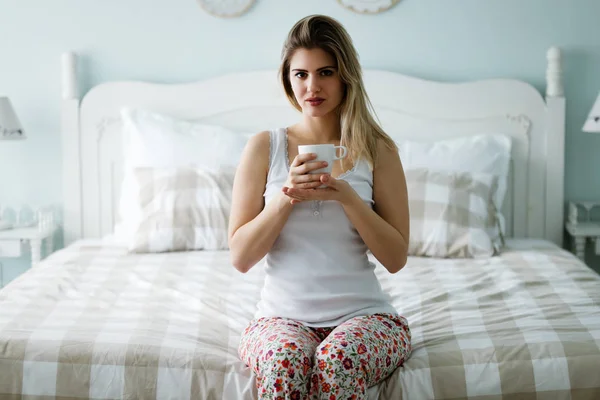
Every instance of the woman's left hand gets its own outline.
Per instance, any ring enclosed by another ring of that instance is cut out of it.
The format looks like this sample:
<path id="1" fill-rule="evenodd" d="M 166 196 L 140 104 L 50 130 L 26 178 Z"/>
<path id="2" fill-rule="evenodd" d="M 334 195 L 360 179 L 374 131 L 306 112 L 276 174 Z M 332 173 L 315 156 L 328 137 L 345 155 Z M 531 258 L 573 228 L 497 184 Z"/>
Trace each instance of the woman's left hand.
<path id="1" fill-rule="evenodd" d="M 346 181 L 333 178 L 329 175 L 326 175 L 321 178 L 321 182 L 328 187 L 323 188 L 305 189 L 283 187 L 283 193 L 291 199 L 291 203 L 294 204 L 304 201 L 320 200 L 321 201 L 334 200 L 346 205 L 352 200 L 353 196 L 357 196 L 356 192 L 353 189 Z"/>

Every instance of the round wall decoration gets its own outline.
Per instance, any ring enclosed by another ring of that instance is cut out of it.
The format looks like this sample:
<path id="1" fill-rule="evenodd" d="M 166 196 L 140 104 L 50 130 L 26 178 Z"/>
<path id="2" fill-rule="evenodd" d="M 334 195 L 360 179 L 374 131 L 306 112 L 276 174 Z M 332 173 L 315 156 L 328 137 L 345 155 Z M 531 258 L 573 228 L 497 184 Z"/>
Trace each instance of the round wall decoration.
<path id="1" fill-rule="evenodd" d="M 248 11 L 250 7 L 254 4 L 255 0 L 197 0 L 199 4 L 205 11 L 214 16 L 224 18 L 229 18 L 238 17 Z"/>
<path id="2" fill-rule="evenodd" d="M 339 3 L 346 8 L 358 13 L 367 14 L 374 14 L 382 12 L 387 10 L 391 8 L 401 0 L 338 0 Z"/>

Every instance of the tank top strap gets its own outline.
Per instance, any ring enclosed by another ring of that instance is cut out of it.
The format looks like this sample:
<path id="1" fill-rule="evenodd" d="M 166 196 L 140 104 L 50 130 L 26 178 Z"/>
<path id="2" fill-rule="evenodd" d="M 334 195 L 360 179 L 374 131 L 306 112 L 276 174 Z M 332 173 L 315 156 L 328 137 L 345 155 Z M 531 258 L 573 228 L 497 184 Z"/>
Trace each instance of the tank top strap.
<path id="1" fill-rule="evenodd" d="M 288 163 L 287 129 L 283 128 L 279 128 L 270 131 L 270 148 L 269 167 L 268 180 L 270 181 L 283 177 L 281 176 L 287 177 Z"/>

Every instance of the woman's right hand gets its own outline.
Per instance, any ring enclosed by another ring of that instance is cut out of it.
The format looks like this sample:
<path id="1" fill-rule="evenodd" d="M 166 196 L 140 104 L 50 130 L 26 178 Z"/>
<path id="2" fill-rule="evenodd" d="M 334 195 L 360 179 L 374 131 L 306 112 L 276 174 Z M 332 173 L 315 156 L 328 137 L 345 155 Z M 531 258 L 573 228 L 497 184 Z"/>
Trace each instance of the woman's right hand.
<path id="1" fill-rule="evenodd" d="M 317 156 L 315 153 L 305 153 L 296 155 L 290 167 L 288 177 L 284 186 L 288 188 L 309 189 L 314 189 L 322 185 L 321 177 L 329 174 L 326 173 L 314 173 L 313 171 L 323 168 L 327 166 L 327 162 L 313 161 Z"/>

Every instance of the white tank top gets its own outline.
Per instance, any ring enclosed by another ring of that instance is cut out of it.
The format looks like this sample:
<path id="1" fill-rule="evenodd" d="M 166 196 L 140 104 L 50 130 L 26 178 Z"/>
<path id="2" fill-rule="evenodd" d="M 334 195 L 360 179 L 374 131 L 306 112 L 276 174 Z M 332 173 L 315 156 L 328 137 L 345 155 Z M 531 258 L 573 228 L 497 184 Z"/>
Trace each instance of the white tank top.
<path id="1" fill-rule="evenodd" d="M 396 313 L 387 295 L 383 292 L 374 272 L 375 266 L 367 259 L 368 248 L 346 215 L 341 205 L 335 201 L 311 201 L 296 204 L 281 232 L 265 259 L 266 277 L 255 317 L 282 317 L 292 319 L 314 327 L 332 327 L 356 316 L 378 313 Z M 280 192 L 288 176 L 289 166 L 286 129 L 278 129 L 270 132 L 270 156 L 269 169 L 264 197 L 266 204 Z M 337 178 L 346 180 L 367 204 L 373 206 L 372 192 L 373 176 L 368 163 L 364 161 L 357 161 L 353 168 Z"/>

